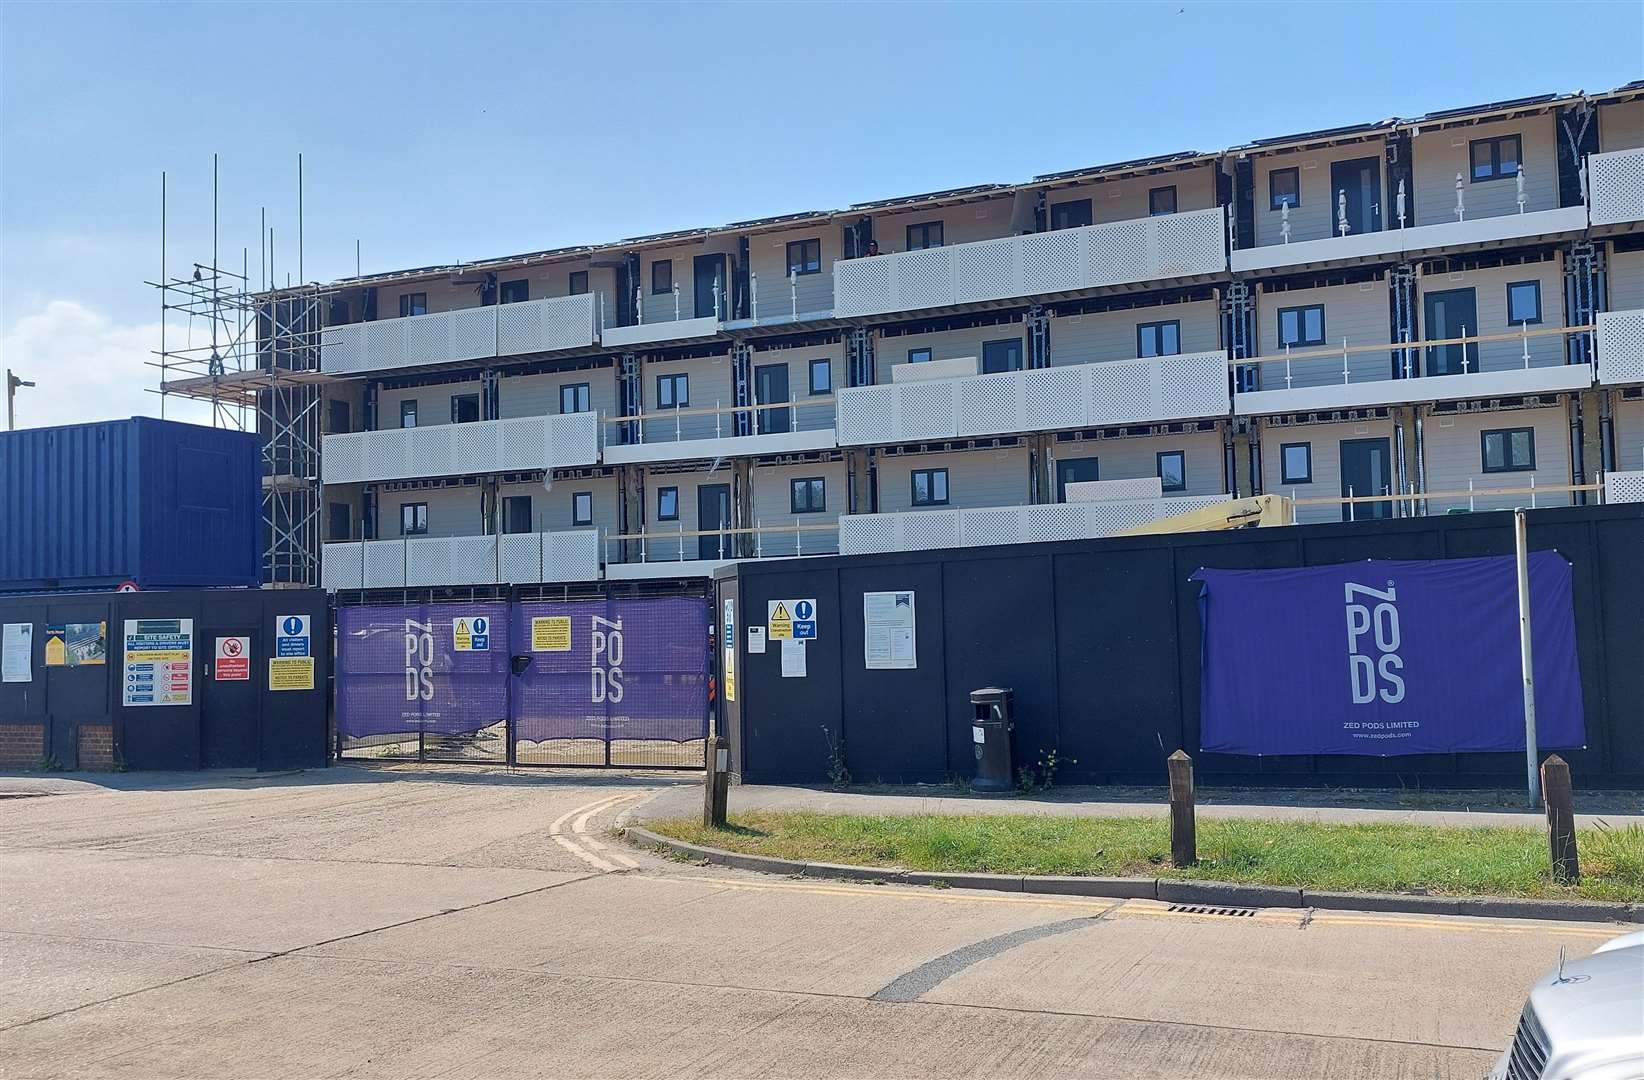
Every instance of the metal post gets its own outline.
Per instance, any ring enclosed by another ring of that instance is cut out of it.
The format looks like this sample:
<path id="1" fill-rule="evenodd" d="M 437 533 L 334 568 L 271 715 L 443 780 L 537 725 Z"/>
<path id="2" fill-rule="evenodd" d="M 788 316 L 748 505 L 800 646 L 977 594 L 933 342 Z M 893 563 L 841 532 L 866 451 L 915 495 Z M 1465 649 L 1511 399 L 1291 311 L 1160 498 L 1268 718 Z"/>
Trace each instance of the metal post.
<path id="1" fill-rule="evenodd" d="M 1515 555 L 1516 554 L 1520 645 L 1524 711 L 1528 796 L 1532 806 L 1539 805 L 1541 798 L 1540 776 L 1537 763 L 1537 746 L 1530 611 L 1527 540 L 1527 524 L 1524 510 L 1518 508 L 1514 513 Z"/>

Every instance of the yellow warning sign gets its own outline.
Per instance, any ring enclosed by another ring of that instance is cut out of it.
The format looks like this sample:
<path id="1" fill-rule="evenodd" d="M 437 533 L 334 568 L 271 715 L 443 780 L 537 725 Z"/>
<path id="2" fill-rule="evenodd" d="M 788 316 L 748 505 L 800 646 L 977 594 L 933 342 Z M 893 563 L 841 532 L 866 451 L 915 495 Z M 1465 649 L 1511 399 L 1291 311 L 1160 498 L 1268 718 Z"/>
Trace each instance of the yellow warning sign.
<path id="1" fill-rule="evenodd" d="M 770 601 L 768 611 L 768 638 L 772 640 L 793 640 L 793 625 L 792 616 L 785 601 Z"/>
<path id="2" fill-rule="evenodd" d="M 571 652 L 572 633 L 571 628 L 571 618 L 567 616 L 533 617 L 531 624 L 531 646 L 533 652 Z"/>
<path id="3" fill-rule="evenodd" d="M 310 657 L 270 657 L 268 663 L 268 687 L 269 691 L 310 690 L 314 689 L 314 659 Z"/>
<path id="4" fill-rule="evenodd" d="M 67 662 L 67 651 L 63 635 L 59 633 L 53 633 L 54 627 L 48 627 L 44 653 L 46 666 L 65 666 Z"/>

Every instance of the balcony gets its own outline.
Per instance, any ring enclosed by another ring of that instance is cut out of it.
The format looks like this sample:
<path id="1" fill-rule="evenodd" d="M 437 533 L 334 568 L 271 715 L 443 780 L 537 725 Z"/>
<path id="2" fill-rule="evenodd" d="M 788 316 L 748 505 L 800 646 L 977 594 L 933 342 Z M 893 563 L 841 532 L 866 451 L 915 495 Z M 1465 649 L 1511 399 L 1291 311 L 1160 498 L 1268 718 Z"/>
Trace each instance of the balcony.
<path id="1" fill-rule="evenodd" d="M 1419 342 L 1404 346 L 1387 343 L 1305 351 L 1233 361 L 1237 368 L 1260 368 L 1262 383 L 1276 388 L 1234 393 L 1233 412 L 1243 416 L 1337 410 L 1348 408 L 1577 391 L 1592 386 L 1593 365 L 1563 363 L 1563 338 L 1591 333 L 1592 327 L 1548 327 L 1516 332 Z M 1421 375 L 1424 351 L 1442 348 L 1462 348 L 1461 374 Z M 1557 339 L 1557 348 L 1535 347 L 1548 338 Z M 1405 375 L 1393 378 L 1394 355 Z M 1480 371 L 1480 348 L 1488 348 Z"/>
<path id="2" fill-rule="evenodd" d="M 1605 312 L 1599 314 L 1597 336 L 1598 380 L 1601 384 L 1612 385 L 1644 383 L 1644 310 Z"/>
<path id="3" fill-rule="evenodd" d="M 845 555 L 1089 539 L 1109 536 L 1137 526 L 1228 500 L 1229 496 L 1220 494 L 1090 502 L 1075 502 L 1007 507 L 915 511 L 841 516 L 839 523 L 840 553 Z"/>
<path id="4" fill-rule="evenodd" d="M 1644 470 L 1610 472 L 1603 476 L 1604 503 L 1617 503 L 1644 502 Z"/>
<path id="5" fill-rule="evenodd" d="M 1205 210 L 834 262 L 835 316 L 840 318 L 937 308 L 970 303 L 1076 291 L 1119 284 L 1220 273 L 1226 270 L 1225 226 L 1221 208 Z"/>
<path id="6" fill-rule="evenodd" d="M 599 460 L 599 417 L 591 412 L 585 412 L 330 435 L 324 438 L 322 458 L 322 481 L 327 484 L 416 479 L 445 476 L 545 470 L 594 464 Z"/>
<path id="7" fill-rule="evenodd" d="M 600 543 L 597 529 L 554 532 L 383 540 L 324 544 L 321 585 L 328 590 L 552 582 L 590 581 L 600 578 Z"/>
<path id="8" fill-rule="evenodd" d="M 838 391 L 838 445 L 889 444 L 1223 416 L 1229 413 L 1226 355 L 1216 352 L 1083 364 L 958 378 L 865 386 Z"/>
<path id="9" fill-rule="evenodd" d="M 835 448 L 837 444 L 835 433 L 835 397 L 829 395 L 803 398 L 793 402 L 724 407 L 711 407 L 655 410 L 637 417 L 606 417 L 603 421 L 607 428 L 603 461 L 608 464 L 627 464 L 769 454 L 783 454 Z M 748 434 L 738 434 L 739 416 L 747 424 Z"/>
<path id="10" fill-rule="evenodd" d="M 837 520 L 797 521 L 787 525 L 713 530 L 669 530 L 659 527 L 633 534 L 613 534 L 605 536 L 606 578 L 612 580 L 710 576 L 716 568 L 737 561 L 839 554 L 840 531 Z"/>
<path id="11" fill-rule="evenodd" d="M 589 347 L 597 342 L 595 294 L 585 294 L 328 327 L 322 332 L 321 369 L 330 374 L 350 374 Z"/>
<path id="12" fill-rule="evenodd" d="M 1644 220 L 1644 149 L 1632 149 L 1591 155 L 1587 161 L 1591 224 L 1595 226 L 1633 222 Z"/>
<path id="13" fill-rule="evenodd" d="M 1404 257 L 1453 248 L 1582 232 L 1587 226 L 1587 209 L 1584 205 L 1516 214 L 1467 218 L 1455 221 L 1344 235 L 1233 251 L 1229 264 L 1235 273 L 1314 264 Z"/>

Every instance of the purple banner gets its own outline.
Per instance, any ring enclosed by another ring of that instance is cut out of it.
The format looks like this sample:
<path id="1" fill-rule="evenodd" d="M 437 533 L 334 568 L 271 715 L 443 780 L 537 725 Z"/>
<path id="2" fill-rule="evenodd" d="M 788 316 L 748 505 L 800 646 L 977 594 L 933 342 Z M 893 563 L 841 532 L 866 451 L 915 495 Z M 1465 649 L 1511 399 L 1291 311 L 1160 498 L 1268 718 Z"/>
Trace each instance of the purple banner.
<path id="1" fill-rule="evenodd" d="M 451 735 L 471 733 L 507 720 L 507 680 L 510 653 L 508 604 L 497 600 L 446 604 L 341 606 L 338 613 L 337 697 L 337 732 L 346 737 L 425 731 Z"/>
<path id="2" fill-rule="evenodd" d="M 1516 569 L 1513 557 L 1424 561 L 1374 561 L 1284 570 L 1198 570 L 1202 625 L 1201 746 L 1204 751 L 1248 755 L 1314 754 L 1395 755 L 1525 749 Z M 1554 551 L 1529 555 L 1533 661 L 1538 741 L 1541 749 L 1585 746 L 1570 564 Z"/>

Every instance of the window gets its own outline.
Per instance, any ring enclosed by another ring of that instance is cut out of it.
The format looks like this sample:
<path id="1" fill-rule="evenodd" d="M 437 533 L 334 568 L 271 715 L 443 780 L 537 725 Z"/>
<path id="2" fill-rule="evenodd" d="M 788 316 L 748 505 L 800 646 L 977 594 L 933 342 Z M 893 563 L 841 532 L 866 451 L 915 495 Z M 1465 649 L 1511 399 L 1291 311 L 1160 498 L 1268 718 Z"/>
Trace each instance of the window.
<path id="1" fill-rule="evenodd" d="M 1325 343 L 1324 308 L 1322 304 L 1280 309 L 1278 313 L 1278 343 L 1281 348 L 1287 346 L 1308 346 L 1321 345 Z"/>
<path id="2" fill-rule="evenodd" d="M 1482 466 L 1485 473 L 1532 471 L 1535 467 L 1534 428 L 1517 428 L 1482 431 Z"/>
<path id="3" fill-rule="evenodd" d="M 1306 442 L 1283 444 L 1281 448 L 1281 483 L 1286 484 L 1307 484 L 1312 482 L 1311 469 L 1311 444 Z"/>
<path id="4" fill-rule="evenodd" d="M 328 537 L 331 541 L 346 541 L 350 539 L 351 527 L 350 505 L 346 503 L 337 503 L 333 502 L 328 505 L 329 514 Z"/>
<path id="5" fill-rule="evenodd" d="M 1469 153 L 1472 181 L 1476 182 L 1513 177 L 1517 174 L 1521 159 L 1521 139 L 1517 134 L 1473 141 L 1469 145 Z"/>
<path id="6" fill-rule="evenodd" d="M 589 271 L 576 271 L 570 273 L 568 279 L 568 295 L 581 295 L 589 293 Z"/>
<path id="7" fill-rule="evenodd" d="M 652 263 L 651 284 L 651 294 L 666 294 L 672 292 L 673 286 L 672 260 L 657 260 Z"/>
<path id="8" fill-rule="evenodd" d="M 560 387 L 560 413 L 567 414 L 585 412 L 590 411 L 589 383 L 580 383 L 578 384 L 565 384 Z"/>
<path id="9" fill-rule="evenodd" d="M 1057 230 L 1087 226 L 1093 224 L 1091 199 L 1085 199 L 1054 204 L 1051 207 L 1051 230 Z"/>
<path id="10" fill-rule="evenodd" d="M 1156 454 L 1157 473 L 1162 482 L 1161 487 L 1164 493 L 1181 492 L 1186 491 L 1185 466 L 1185 451 L 1162 451 Z"/>
<path id="11" fill-rule="evenodd" d="M 824 512 L 825 508 L 825 479 L 820 477 L 792 479 L 790 483 L 790 511 L 795 514 Z"/>
<path id="12" fill-rule="evenodd" d="M 351 428 L 351 411 L 349 401 L 333 400 L 328 403 L 328 433 L 348 433 Z"/>
<path id="13" fill-rule="evenodd" d="M 663 374 L 657 377 L 657 408 L 682 408 L 688 406 L 689 401 L 688 390 L 688 373 Z"/>
<path id="14" fill-rule="evenodd" d="M 1149 216 L 1156 216 L 1175 213 L 1177 209 L 1177 195 L 1175 186 L 1162 187 L 1150 189 L 1149 196 Z"/>
<path id="15" fill-rule="evenodd" d="M 525 279 L 520 279 L 500 283 L 500 302 L 505 304 L 529 301 L 529 281 Z"/>
<path id="16" fill-rule="evenodd" d="M 944 468 L 915 470 L 911 474 L 911 484 L 912 506 L 926 506 L 947 505 L 949 500 L 948 481 L 948 470 Z"/>
<path id="17" fill-rule="evenodd" d="M 828 358 L 814 359 L 809 362 L 809 391 L 811 395 L 825 395 L 831 393 L 832 389 L 831 380 L 831 362 Z"/>
<path id="18" fill-rule="evenodd" d="M 400 407 L 400 428 L 413 428 L 417 427 L 418 411 L 418 402 L 414 399 L 401 400 Z"/>
<path id="19" fill-rule="evenodd" d="M 932 361 L 932 350 L 928 348 L 910 349 L 907 358 L 909 363 L 920 363 Z"/>
<path id="20" fill-rule="evenodd" d="M 427 503 L 426 502 L 401 504 L 401 536 L 424 535 L 428 530 L 428 522 Z"/>
<path id="21" fill-rule="evenodd" d="M 572 497 L 572 526 L 587 526 L 592 524 L 593 510 L 593 492 L 575 492 Z"/>
<path id="22" fill-rule="evenodd" d="M 906 249 L 911 251 L 942 247 L 944 243 L 943 222 L 938 221 L 926 223 L 907 225 L 906 230 Z"/>
<path id="23" fill-rule="evenodd" d="M 505 497 L 503 503 L 503 533 L 533 533 L 532 497 L 528 495 Z"/>
<path id="24" fill-rule="evenodd" d="M 399 298 L 399 315 L 403 317 L 427 314 L 427 298 L 426 293 L 416 293 L 402 294 Z"/>
<path id="25" fill-rule="evenodd" d="M 1277 211 L 1286 204 L 1293 208 L 1299 205 L 1299 168 L 1276 169 L 1269 173 L 1270 210 Z"/>
<path id="26" fill-rule="evenodd" d="M 1507 293 L 1508 323 L 1512 326 L 1520 326 L 1525 323 L 1538 323 L 1542 322 L 1541 307 L 1540 284 L 1537 280 L 1508 283 Z"/>
<path id="27" fill-rule="evenodd" d="M 658 487 L 657 496 L 657 517 L 659 521 L 679 521 L 679 491 L 678 486 Z"/>
<path id="28" fill-rule="evenodd" d="M 470 423 L 480 420 L 479 394 L 453 395 L 450 400 L 452 423 Z"/>
<path id="29" fill-rule="evenodd" d="M 1071 483 L 1095 482 L 1100 479 L 1099 459 L 1093 457 L 1060 460 L 1056 461 L 1056 498 L 1059 503 L 1067 502 L 1067 485 Z"/>
<path id="30" fill-rule="evenodd" d="M 819 273 L 821 269 L 820 239 L 801 240 L 786 244 L 787 266 L 789 275 L 801 275 Z"/>
<path id="31" fill-rule="evenodd" d="M 1021 370 L 1023 366 L 1021 338 L 1003 340 L 983 343 L 983 373 L 995 373 Z"/>
<path id="32" fill-rule="evenodd" d="M 1172 321 L 1139 324 L 1137 328 L 1137 356 L 1141 358 L 1176 355 L 1180 354 L 1180 322 Z"/>

